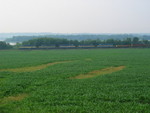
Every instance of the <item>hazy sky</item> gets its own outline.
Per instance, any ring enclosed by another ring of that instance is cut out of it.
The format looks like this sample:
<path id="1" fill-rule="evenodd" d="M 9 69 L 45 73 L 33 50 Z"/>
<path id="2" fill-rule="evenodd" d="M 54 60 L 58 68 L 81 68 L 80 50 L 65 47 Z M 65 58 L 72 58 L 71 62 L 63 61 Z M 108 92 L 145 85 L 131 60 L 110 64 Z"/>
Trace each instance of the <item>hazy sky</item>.
<path id="1" fill-rule="evenodd" d="M 43 32 L 64 33 L 150 33 L 150 0 L 0 0 L 0 32 Z"/>

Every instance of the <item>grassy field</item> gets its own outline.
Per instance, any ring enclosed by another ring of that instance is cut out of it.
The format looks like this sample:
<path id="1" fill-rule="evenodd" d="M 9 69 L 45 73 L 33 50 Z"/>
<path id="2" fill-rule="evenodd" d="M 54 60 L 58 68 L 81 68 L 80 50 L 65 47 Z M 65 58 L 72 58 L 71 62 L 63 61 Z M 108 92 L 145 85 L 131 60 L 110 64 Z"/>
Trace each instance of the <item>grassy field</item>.
<path id="1" fill-rule="evenodd" d="M 0 51 L 0 113 L 150 113 L 150 49 L 96 49 L 90 50 L 53 50 L 45 51 L 47 50 L 39 51 L 41 50 L 33 51 Z"/>

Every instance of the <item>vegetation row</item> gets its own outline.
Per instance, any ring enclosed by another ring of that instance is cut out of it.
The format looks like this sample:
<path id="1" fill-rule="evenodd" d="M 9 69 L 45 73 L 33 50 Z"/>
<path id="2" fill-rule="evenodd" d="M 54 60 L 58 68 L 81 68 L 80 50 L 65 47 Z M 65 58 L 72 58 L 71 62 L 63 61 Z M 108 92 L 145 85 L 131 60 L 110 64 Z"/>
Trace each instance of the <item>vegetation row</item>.
<path id="1" fill-rule="evenodd" d="M 22 42 L 22 44 L 16 43 L 18 44 L 14 46 L 17 47 L 21 47 L 19 46 L 26 47 L 32 47 L 30 46 L 38 48 L 42 46 L 59 47 L 102 47 L 104 44 L 106 48 L 107 46 L 112 47 L 129 47 L 133 46 L 134 48 L 134 46 L 138 47 L 136 46 L 149 47 L 150 45 L 150 41 L 148 40 L 141 40 L 137 37 L 133 37 L 135 38 L 126 38 L 122 40 L 116 39 L 109 39 L 105 40 L 95 39 L 89 39 L 78 41 L 80 40 L 73 40 L 58 38 L 41 38 L 33 39 L 26 41 Z M 0 49 L 8 49 L 13 47 L 11 46 L 5 42 L 2 42 L 1 40 L 0 45 Z M 125 46 L 122 46 L 123 45 Z"/>
<path id="2" fill-rule="evenodd" d="M 150 41 L 146 40 L 140 40 L 139 38 L 135 37 L 132 39 L 133 38 L 128 38 L 121 40 L 112 39 L 102 40 L 98 39 L 94 40 L 90 39 L 79 41 L 80 40 L 75 40 L 61 39 L 57 38 L 59 39 L 53 38 L 43 38 L 33 39 L 26 41 L 25 41 L 21 44 L 24 46 L 36 46 L 37 48 L 41 46 L 53 46 L 57 47 L 62 46 L 73 46 L 77 47 L 82 46 L 92 46 L 96 47 L 100 45 L 138 45 L 136 44 L 143 45 L 149 45 L 150 43 Z"/>

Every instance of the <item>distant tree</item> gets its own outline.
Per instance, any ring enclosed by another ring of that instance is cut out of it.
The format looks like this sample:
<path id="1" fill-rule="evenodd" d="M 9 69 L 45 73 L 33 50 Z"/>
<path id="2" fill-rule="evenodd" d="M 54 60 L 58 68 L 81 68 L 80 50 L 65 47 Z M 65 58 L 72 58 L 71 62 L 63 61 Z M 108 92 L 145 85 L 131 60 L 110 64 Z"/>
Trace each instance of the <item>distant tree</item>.
<path id="1" fill-rule="evenodd" d="M 74 40 L 73 42 L 72 40 L 72 44 L 76 47 L 78 47 L 80 43 L 79 42 L 78 40 Z"/>
<path id="2" fill-rule="evenodd" d="M 133 40 L 131 38 L 127 38 L 123 40 L 122 43 L 124 45 L 131 45 L 133 43 L 131 41 Z"/>
<path id="3" fill-rule="evenodd" d="M 15 46 L 14 44 L 14 48 L 18 48 L 22 46 L 22 44 L 18 42 L 17 42 Z"/>
<path id="4" fill-rule="evenodd" d="M 12 46 L 3 41 L 0 41 L 0 49 L 8 49 L 12 48 Z"/>
<path id="5" fill-rule="evenodd" d="M 41 47 L 43 44 L 43 39 L 41 38 L 40 38 L 35 41 L 35 45 L 38 49 L 40 45 Z"/>
<path id="6" fill-rule="evenodd" d="M 132 42 L 134 43 L 132 44 L 139 44 L 139 38 L 138 37 L 134 37 Z"/>
<path id="7" fill-rule="evenodd" d="M 115 39 L 113 44 L 116 45 L 122 45 L 122 41 L 117 39 L 116 41 Z"/>
<path id="8" fill-rule="evenodd" d="M 113 39 L 108 39 L 104 42 L 107 44 L 114 44 L 115 42 L 115 40 Z"/>
<path id="9" fill-rule="evenodd" d="M 98 40 L 92 40 L 92 46 L 93 44 L 95 48 L 96 47 L 100 44 L 96 41 Z"/>
<path id="10" fill-rule="evenodd" d="M 143 44 L 150 44 L 150 42 L 147 40 L 142 40 Z"/>

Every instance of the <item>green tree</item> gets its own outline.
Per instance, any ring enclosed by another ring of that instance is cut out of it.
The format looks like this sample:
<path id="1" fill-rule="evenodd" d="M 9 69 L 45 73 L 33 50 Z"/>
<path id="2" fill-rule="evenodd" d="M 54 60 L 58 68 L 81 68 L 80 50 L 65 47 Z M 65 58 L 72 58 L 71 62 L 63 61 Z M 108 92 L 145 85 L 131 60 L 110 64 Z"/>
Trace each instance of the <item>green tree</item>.
<path id="1" fill-rule="evenodd" d="M 78 40 L 74 40 L 73 42 L 72 40 L 72 44 L 76 47 L 78 47 L 80 43 L 79 42 Z"/>
<path id="2" fill-rule="evenodd" d="M 134 37 L 132 42 L 134 43 L 132 44 L 139 44 L 139 38 L 138 37 Z"/>
<path id="3" fill-rule="evenodd" d="M 13 47 L 7 43 L 3 41 L 0 41 L 0 49 L 9 49 Z"/>
<path id="4" fill-rule="evenodd" d="M 127 38 L 123 40 L 122 43 L 124 45 L 131 45 L 133 43 L 131 41 L 133 40 L 131 38 Z"/>

